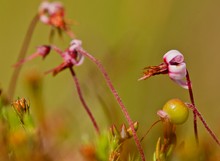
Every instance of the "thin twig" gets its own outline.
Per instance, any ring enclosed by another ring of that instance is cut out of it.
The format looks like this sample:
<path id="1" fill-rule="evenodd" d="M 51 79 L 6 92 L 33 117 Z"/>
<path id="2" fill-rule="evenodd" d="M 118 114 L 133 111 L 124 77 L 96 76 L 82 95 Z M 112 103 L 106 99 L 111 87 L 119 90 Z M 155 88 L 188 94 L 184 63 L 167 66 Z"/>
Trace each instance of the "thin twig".
<path id="1" fill-rule="evenodd" d="M 38 21 L 38 15 L 35 15 L 30 24 L 27 32 L 23 41 L 23 43 L 21 49 L 17 58 L 17 62 L 18 62 L 24 59 L 28 49 L 33 33 L 35 28 Z M 9 86 L 8 91 L 8 96 L 10 100 L 13 99 L 16 86 L 19 74 L 22 68 L 22 63 L 21 65 L 15 68 L 12 75 Z"/>
<path id="2" fill-rule="evenodd" d="M 94 128 L 95 128 L 97 133 L 99 134 L 100 132 L 99 128 L 93 115 L 86 103 L 83 97 L 79 83 L 79 82 L 74 71 L 72 67 L 69 67 L 71 74 L 74 80 L 75 85 L 78 93 L 78 95 L 83 106 L 90 118 L 93 124 Z"/>
<path id="3" fill-rule="evenodd" d="M 113 85 L 105 69 L 101 63 L 94 57 L 82 49 L 80 48 L 77 49 L 77 53 L 78 52 L 90 59 L 92 62 L 96 64 L 98 68 L 101 72 L 102 73 L 109 88 L 112 93 L 117 101 L 125 117 L 128 122 L 128 123 L 131 128 L 133 134 L 134 140 L 135 142 L 141 157 L 142 161 L 145 161 L 145 157 L 144 152 L 139 139 L 136 132 L 134 128 L 133 121 L 132 121 L 126 108 L 121 99 Z"/>

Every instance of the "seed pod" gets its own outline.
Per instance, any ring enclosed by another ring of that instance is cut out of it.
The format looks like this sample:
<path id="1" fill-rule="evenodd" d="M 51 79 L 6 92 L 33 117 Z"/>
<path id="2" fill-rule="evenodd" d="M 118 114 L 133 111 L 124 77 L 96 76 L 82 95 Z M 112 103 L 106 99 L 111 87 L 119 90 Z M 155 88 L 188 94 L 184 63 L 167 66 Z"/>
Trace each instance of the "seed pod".
<path id="1" fill-rule="evenodd" d="M 163 111 L 166 112 L 171 122 L 171 123 L 178 124 L 182 124 L 187 120 L 189 113 L 188 107 L 185 104 L 185 103 L 178 99 L 173 99 L 169 100 L 165 105 L 164 104 Z"/>

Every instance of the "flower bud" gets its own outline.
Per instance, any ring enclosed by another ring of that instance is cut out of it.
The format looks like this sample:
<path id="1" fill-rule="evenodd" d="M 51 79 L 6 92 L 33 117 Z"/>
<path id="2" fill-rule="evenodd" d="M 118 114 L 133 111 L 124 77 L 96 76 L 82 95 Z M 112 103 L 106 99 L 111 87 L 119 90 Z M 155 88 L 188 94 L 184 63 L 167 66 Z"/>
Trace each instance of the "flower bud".
<path id="1" fill-rule="evenodd" d="M 51 49 L 51 47 L 47 45 L 44 45 L 37 47 L 37 53 L 44 58 L 48 55 Z"/>

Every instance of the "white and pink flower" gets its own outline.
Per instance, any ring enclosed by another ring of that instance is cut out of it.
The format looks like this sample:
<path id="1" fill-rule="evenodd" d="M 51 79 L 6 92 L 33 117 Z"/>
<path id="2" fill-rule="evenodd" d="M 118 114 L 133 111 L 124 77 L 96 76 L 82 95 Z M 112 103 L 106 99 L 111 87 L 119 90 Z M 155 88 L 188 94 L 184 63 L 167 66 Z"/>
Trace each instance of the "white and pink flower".
<path id="1" fill-rule="evenodd" d="M 187 82 L 183 79 L 185 78 L 187 73 L 185 61 L 184 63 L 184 56 L 177 50 L 169 50 L 163 57 L 163 59 L 167 66 L 168 70 L 168 74 L 171 79 L 175 82 L 177 83 L 184 88 L 188 89 L 188 87 Z"/>
<path id="2" fill-rule="evenodd" d="M 177 50 L 171 50 L 167 52 L 163 57 L 164 62 L 159 65 L 155 66 L 150 66 L 146 67 L 144 72 L 144 76 L 139 79 L 139 80 L 143 80 L 155 75 L 164 74 L 168 74 L 171 79 L 182 87 L 186 89 L 188 89 L 188 85 L 186 80 L 185 79 L 185 78 L 187 74 L 186 64 L 184 61 L 184 56 Z"/>

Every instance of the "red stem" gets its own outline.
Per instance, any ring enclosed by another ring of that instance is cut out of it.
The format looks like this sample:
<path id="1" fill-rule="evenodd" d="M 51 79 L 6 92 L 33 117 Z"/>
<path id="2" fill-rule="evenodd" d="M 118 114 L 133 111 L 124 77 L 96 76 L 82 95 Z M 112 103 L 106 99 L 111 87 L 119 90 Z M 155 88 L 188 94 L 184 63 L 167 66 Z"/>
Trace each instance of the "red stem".
<path id="1" fill-rule="evenodd" d="M 23 43 L 16 62 L 18 62 L 24 59 L 27 52 L 28 47 L 30 43 L 34 30 L 38 21 L 38 15 L 35 15 L 30 24 L 27 32 L 23 41 Z M 8 91 L 8 96 L 10 100 L 13 99 L 16 86 L 19 74 L 22 68 L 22 63 L 21 65 L 15 68 L 13 72 L 12 77 L 11 77 L 9 86 Z"/>
<path id="2" fill-rule="evenodd" d="M 97 133 L 99 134 L 100 132 L 99 128 L 93 115 L 86 103 L 83 97 L 79 83 L 79 82 L 74 71 L 72 67 L 69 67 L 71 74 L 74 80 L 75 85 L 77 90 L 78 95 L 83 106 L 89 116 L 89 118 L 90 118 Z"/>
<path id="3" fill-rule="evenodd" d="M 194 107 L 195 107 L 195 103 L 193 95 L 192 86 L 188 70 L 187 71 L 186 77 L 188 88 L 188 90 L 191 102 Z M 198 145 L 199 143 L 198 133 L 197 122 L 197 114 L 195 110 L 193 110 L 194 125 L 194 130 L 195 138 Z"/>
<path id="4" fill-rule="evenodd" d="M 197 143 L 197 144 L 199 143 L 198 136 L 197 125 L 197 121 L 196 117 L 198 116 L 199 118 L 202 122 L 208 132 L 216 142 L 219 146 L 220 145 L 220 141 L 219 140 L 215 134 L 208 125 L 199 111 L 196 107 L 195 104 L 193 96 L 192 87 L 189 74 L 187 70 L 186 78 L 187 80 L 188 87 L 190 98 L 192 105 L 190 105 L 190 108 L 192 108 L 194 116 L 194 130 Z"/>
<path id="5" fill-rule="evenodd" d="M 220 145 L 220 141 L 219 140 L 212 130 L 210 128 L 204 119 L 202 115 L 198 110 L 199 109 L 195 108 L 197 107 L 191 104 L 187 104 L 189 107 L 190 108 L 194 111 L 195 111 L 196 114 L 200 119 L 207 130 L 212 137 L 216 142 L 219 146 Z"/>
<path id="6" fill-rule="evenodd" d="M 110 90 L 114 96 L 118 103 L 121 108 L 122 111 L 125 117 L 128 122 L 128 123 L 131 128 L 133 134 L 134 140 L 135 142 L 141 157 L 142 161 L 145 161 L 145 157 L 143 149 L 140 143 L 140 141 L 134 128 L 133 121 L 132 121 L 126 108 L 118 94 L 113 85 L 105 69 L 101 63 L 94 57 L 85 51 L 79 48 L 78 47 L 77 52 L 78 52 L 90 59 L 91 61 L 95 63 L 103 75 L 108 86 Z"/>

